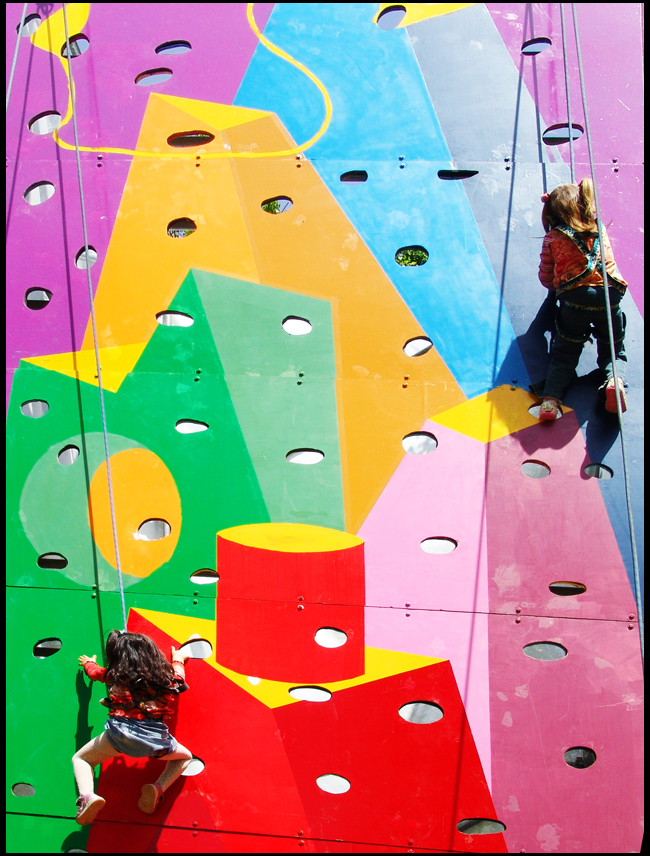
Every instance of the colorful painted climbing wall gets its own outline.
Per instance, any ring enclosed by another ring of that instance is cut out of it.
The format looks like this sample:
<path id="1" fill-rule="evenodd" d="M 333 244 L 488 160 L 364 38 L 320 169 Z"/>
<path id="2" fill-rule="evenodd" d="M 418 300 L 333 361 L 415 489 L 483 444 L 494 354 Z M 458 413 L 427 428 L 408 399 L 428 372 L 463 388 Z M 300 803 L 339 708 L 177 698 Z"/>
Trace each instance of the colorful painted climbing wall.
<path id="1" fill-rule="evenodd" d="M 8 109 L 7 318 L 9 734 L 6 772 L 9 852 L 636 852 L 642 842 L 642 668 L 618 424 L 598 403 L 595 346 L 587 344 L 557 423 L 539 424 L 528 384 L 544 378 L 555 309 L 537 280 L 542 193 L 571 179 L 567 96 L 572 110 L 575 175 L 590 174 L 573 25 L 567 6 L 564 53 L 559 4 L 66 4 L 68 47 L 62 4 L 27 4 L 7 4 Z M 641 4 L 576 4 L 602 214 L 626 281 L 629 487 L 639 552 L 642 546 Z M 136 808 L 141 785 L 158 777 L 161 762 L 120 756 L 98 770 L 97 787 L 108 803 L 90 828 L 77 826 L 71 755 L 104 728 L 101 692 L 77 667 L 79 654 L 103 656 L 106 637 L 122 620 L 88 285 L 93 292 L 118 543 L 129 631 L 148 633 L 165 651 L 197 634 L 208 642 L 209 655 L 190 660 L 172 731 L 195 758 L 151 817 Z M 85 211 L 81 214 L 71 92 L 74 97 Z M 594 50 L 607 34 L 607 56 Z"/>

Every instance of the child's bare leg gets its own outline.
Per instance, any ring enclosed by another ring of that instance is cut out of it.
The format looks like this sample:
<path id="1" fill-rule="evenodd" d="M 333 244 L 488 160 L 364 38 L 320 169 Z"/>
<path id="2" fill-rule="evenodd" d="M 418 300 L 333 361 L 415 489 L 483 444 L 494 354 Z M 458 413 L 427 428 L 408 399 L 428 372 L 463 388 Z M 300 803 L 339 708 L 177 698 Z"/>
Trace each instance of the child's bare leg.
<path id="1" fill-rule="evenodd" d="M 72 759 L 73 768 L 78 790 L 80 796 L 92 795 L 94 791 L 93 768 L 97 765 L 121 753 L 112 746 L 105 733 L 103 733 L 89 742 L 76 752 Z"/>
<path id="2" fill-rule="evenodd" d="M 189 764 L 192 758 L 192 753 L 186 748 L 179 743 L 175 752 L 167 754 L 160 759 L 167 761 L 165 768 L 157 780 L 156 784 L 160 785 L 163 791 L 167 790 L 176 779 L 182 774 Z"/>

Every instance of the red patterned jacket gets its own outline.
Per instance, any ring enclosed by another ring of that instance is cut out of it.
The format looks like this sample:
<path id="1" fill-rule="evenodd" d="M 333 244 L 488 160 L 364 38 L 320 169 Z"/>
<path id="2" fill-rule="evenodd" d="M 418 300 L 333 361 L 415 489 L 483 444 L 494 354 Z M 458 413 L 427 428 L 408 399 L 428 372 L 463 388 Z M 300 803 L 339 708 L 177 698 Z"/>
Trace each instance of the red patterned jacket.
<path id="1" fill-rule="evenodd" d="M 174 678 L 168 691 L 161 695 L 156 695 L 156 691 L 150 689 L 139 692 L 140 704 L 132 695 L 128 688 L 117 684 L 109 686 L 109 699 L 101 699 L 101 703 L 110 708 L 109 716 L 114 717 L 141 720 L 148 720 L 155 719 L 165 721 L 169 719 L 174 712 L 171 703 L 178 694 L 190 688 L 185 682 L 185 671 L 183 663 L 177 661 L 173 661 Z M 86 674 L 91 680 L 96 681 L 106 682 L 107 669 L 91 661 L 87 661 L 83 666 Z"/>
<path id="2" fill-rule="evenodd" d="M 573 241 L 563 233 L 553 229 L 546 234 L 543 241 L 539 270 L 539 278 L 542 284 L 549 289 L 557 289 L 564 283 L 579 275 L 586 268 L 586 258 Z M 621 277 L 616 264 L 608 236 L 603 226 L 603 239 L 605 247 L 606 270 L 608 275 L 614 277 L 626 286 L 627 284 Z M 603 278 L 596 268 L 584 279 L 575 286 L 603 286 Z M 597 233 L 584 232 L 579 235 L 591 251 Z"/>

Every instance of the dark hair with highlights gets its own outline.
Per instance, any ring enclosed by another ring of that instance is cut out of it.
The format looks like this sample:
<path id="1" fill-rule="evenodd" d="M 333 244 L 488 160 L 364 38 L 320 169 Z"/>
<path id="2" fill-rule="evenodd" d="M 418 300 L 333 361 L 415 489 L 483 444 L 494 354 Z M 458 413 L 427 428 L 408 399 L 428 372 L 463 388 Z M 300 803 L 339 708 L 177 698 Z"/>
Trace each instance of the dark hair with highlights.
<path id="1" fill-rule="evenodd" d="M 542 215 L 542 220 L 546 233 L 560 224 L 564 224 L 578 232 L 588 232 L 597 230 L 597 225 L 595 217 L 595 201 L 593 183 L 590 179 L 584 178 L 579 185 L 571 184 L 561 185 L 549 193 L 544 204 Z"/>
<path id="2" fill-rule="evenodd" d="M 121 633 L 116 630 L 111 630 L 106 643 L 107 683 L 113 683 L 137 690 L 147 687 L 157 690 L 168 690 L 175 676 L 171 665 L 155 642 L 146 635 L 137 633 Z"/>

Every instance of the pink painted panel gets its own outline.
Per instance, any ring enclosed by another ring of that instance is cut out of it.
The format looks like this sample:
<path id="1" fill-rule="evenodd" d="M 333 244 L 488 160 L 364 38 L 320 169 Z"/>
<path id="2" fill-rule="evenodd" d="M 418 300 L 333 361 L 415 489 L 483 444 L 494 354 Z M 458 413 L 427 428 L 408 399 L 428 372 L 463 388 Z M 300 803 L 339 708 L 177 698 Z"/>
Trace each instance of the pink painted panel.
<path id="1" fill-rule="evenodd" d="M 365 614 L 367 646 L 449 659 L 464 706 L 488 786 L 491 780 L 491 751 L 490 740 L 487 615 L 480 613 L 366 607 Z"/>
<path id="2" fill-rule="evenodd" d="M 485 446 L 480 442 L 427 420 L 421 430 L 431 433 L 438 439 L 438 448 L 425 455 L 406 454 L 358 534 L 366 541 L 366 604 L 373 605 L 453 610 L 484 612 L 488 610 L 484 487 L 485 467 Z M 459 545 L 452 552 L 440 555 L 425 553 L 421 546 L 423 539 L 440 536 L 454 539 Z"/>
<path id="3" fill-rule="evenodd" d="M 493 781 L 492 794 L 498 817 L 506 824 L 505 838 L 510 852 L 607 853 L 640 852 L 642 831 L 639 827 L 643 797 L 643 748 L 642 679 L 637 626 L 623 622 L 525 616 L 518 618 L 491 614 L 488 618 L 490 655 L 490 693 Z M 567 657 L 553 661 L 538 661 L 523 654 L 523 645 L 542 641 L 556 641 L 568 649 Z M 592 748 L 598 759 L 587 769 L 574 769 L 564 762 L 564 751 L 577 746 Z"/>
<path id="4" fill-rule="evenodd" d="M 625 620 L 636 611 L 633 595 L 597 479 L 587 477 L 582 470 L 590 462 L 576 415 L 572 410 L 555 424 L 540 423 L 490 443 L 487 467 L 487 503 L 490 611 L 511 613 L 520 608 L 523 614 L 563 615 L 569 617 Z M 549 583 L 559 580 L 581 582 L 588 587 L 584 594 L 568 597 L 556 596 L 549 591 Z M 545 478 L 529 478 L 522 474 L 521 464 L 530 459 L 546 463 L 552 472 Z M 614 473 L 614 478 L 623 478 L 620 471 Z"/>

